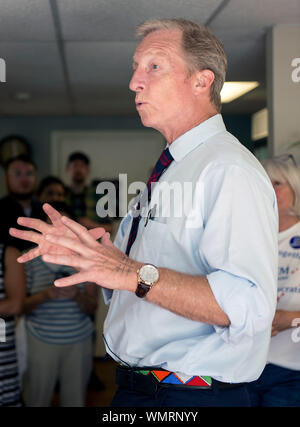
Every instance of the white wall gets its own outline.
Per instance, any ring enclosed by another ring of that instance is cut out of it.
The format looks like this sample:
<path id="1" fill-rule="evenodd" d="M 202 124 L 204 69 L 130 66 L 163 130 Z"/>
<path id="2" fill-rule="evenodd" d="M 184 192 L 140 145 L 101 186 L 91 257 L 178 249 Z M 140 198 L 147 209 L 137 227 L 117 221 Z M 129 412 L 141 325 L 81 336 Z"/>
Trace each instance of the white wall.
<path id="1" fill-rule="evenodd" d="M 154 165 L 159 157 L 165 145 L 164 139 L 158 132 L 151 130 L 125 130 L 93 131 L 61 131 L 52 133 L 51 142 L 51 172 L 56 175 L 67 181 L 67 177 L 65 173 L 65 167 L 69 154 L 75 151 L 81 151 L 88 155 L 91 161 L 90 170 L 90 180 L 100 178 L 118 178 L 119 174 L 128 174 L 128 184 L 135 181 L 147 181 Z"/>
<path id="2" fill-rule="evenodd" d="M 99 116 L 89 117 L 54 117 L 50 116 L 44 117 L 17 117 L 0 117 L 0 139 L 12 134 L 21 135 L 27 139 L 31 148 L 33 160 L 36 162 L 38 169 L 38 175 L 40 179 L 52 173 L 51 168 L 51 137 L 53 132 L 58 131 L 108 131 L 129 130 L 131 131 L 142 130 L 151 132 L 151 130 L 143 127 L 138 116 L 130 117 L 123 116 L 121 117 Z M 1 167 L 0 176 L 0 198 L 5 194 L 5 189 L 2 178 L 3 172 Z"/>
<path id="3" fill-rule="evenodd" d="M 292 75 L 296 68 L 291 65 L 294 58 L 300 58 L 300 26 L 290 25 L 279 25 L 274 27 L 269 31 L 267 39 L 267 84 L 268 100 L 269 122 L 269 134 L 270 154 L 275 155 L 287 151 L 294 152 L 296 157 L 300 162 L 300 146 L 296 149 L 292 150 L 289 148 L 290 144 L 300 140 L 300 81 L 293 81 Z M 300 69 L 297 74 L 300 76 Z"/>

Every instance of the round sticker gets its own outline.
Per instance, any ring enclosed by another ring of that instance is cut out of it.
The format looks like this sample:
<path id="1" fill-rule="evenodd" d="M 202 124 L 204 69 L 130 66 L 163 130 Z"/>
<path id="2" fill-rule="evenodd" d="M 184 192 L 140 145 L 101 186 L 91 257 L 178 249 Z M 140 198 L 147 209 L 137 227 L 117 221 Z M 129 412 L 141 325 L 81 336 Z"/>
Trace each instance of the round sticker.
<path id="1" fill-rule="evenodd" d="M 290 242 L 290 246 L 295 249 L 299 249 L 300 247 L 300 236 L 295 236 L 291 238 Z"/>

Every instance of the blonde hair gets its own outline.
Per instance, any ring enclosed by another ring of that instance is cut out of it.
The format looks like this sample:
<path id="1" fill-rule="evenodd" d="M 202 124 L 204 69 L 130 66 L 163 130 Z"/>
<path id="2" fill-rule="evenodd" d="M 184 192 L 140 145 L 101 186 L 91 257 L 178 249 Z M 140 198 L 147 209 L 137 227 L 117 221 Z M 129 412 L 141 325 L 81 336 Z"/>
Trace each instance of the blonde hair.
<path id="1" fill-rule="evenodd" d="M 292 189 L 294 193 L 294 204 L 290 209 L 290 213 L 300 218 L 300 172 L 299 168 L 291 154 L 284 154 L 282 155 L 273 157 L 262 161 L 262 165 L 263 165 L 268 175 L 272 181 L 277 181 L 281 183 L 288 183 Z"/>
<path id="2" fill-rule="evenodd" d="M 186 57 L 186 62 L 189 76 L 196 72 L 194 71 L 208 69 L 213 72 L 215 77 L 211 87 L 210 99 L 219 113 L 221 110 L 221 100 L 220 93 L 225 80 L 227 65 L 227 58 L 222 44 L 208 28 L 197 23 L 183 19 L 156 19 L 147 21 L 138 26 L 136 32 L 137 38 L 142 39 L 152 32 L 162 30 L 172 30 L 176 29 L 182 31 L 182 47 Z"/>

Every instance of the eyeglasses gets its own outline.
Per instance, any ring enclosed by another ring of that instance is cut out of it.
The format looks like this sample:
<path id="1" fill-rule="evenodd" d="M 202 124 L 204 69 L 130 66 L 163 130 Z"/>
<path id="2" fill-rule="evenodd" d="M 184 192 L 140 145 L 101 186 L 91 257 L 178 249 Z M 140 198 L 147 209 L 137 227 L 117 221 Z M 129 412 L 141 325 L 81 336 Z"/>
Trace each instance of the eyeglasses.
<path id="1" fill-rule="evenodd" d="M 25 177 L 30 178 L 34 178 L 35 176 L 35 172 L 33 171 L 29 171 L 23 172 L 16 170 L 12 170 L 14 171 L 10 171 L 7 173 L 11 176 L 15 176 L 13 177 L 17 178 Z"/>
<path id="2" fill-rule="evenodd" d="M 281 154 L 283 155 L 275 156 L 274 159 L 277 160 L 286 162 L 284 161 L 290 161 L 292 162 L 294 166 L 298 166 L 297 165 L 296 161 L 293 155 L 291 154 Z"/>

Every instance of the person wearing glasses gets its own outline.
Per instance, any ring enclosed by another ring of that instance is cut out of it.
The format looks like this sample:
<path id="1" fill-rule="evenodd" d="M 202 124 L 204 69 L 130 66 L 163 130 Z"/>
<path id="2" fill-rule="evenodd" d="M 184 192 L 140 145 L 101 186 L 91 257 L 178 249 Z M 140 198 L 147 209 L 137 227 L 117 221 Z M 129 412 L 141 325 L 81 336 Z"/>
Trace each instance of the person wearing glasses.
<path id="1" fill-rule="evenodd" d="M 263 164 L 272 182 L 276 194 L 279 217 L 279 234 L 278 238 L 279 246 L 278 282 L 277 307 L 272 326 L 272 335 L 267 364 L 260 378 L 249 385 L 251 399 L 253 406 L 300 406 L 300 333 L 299 329 L 300 323 L 300 170 L 292 155 L 285 154 L 265 160 Z"/>
<path id="2" fill-rule="evenodd" d="M 42 203 L 37 200 L 34 195 L 37 183 L 37 171 L 35 163 L 26 155 L 22 154 L 10 159 L 5 165 L 5 173 L 4 177 L 8 194 L 0 200 L 1 223 L 0 224 L 0 240 L 18 248 L 21 252 L 27 248 L 32 247 L 31 243 L 12 238 L 9 234 L 9 228 L 17 225 L 17 217 L 22 216 L 44 219 L 46 218 L 42 208 Z"/>

